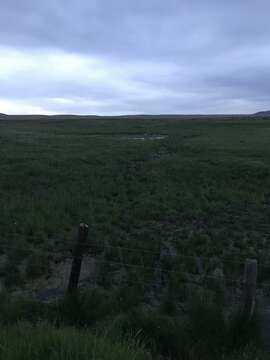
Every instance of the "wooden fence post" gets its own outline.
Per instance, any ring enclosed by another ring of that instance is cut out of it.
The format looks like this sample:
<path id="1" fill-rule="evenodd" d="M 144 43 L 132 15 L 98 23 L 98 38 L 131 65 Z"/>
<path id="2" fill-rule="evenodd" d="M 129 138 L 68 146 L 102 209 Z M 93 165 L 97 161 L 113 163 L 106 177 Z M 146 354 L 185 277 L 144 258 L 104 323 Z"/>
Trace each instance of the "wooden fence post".
<path id="1" fill-rule="evenodd" d="M 202 258 L 198 256 L 196 256 L 195 259 L 196 271 L 197 269 L 198 274 L 202 276 L 204 273 L 204 268 Z"/>
<path id="2" fill-rule="evenodd" d="M 254 312 L 255 308 L 256 295 L 257 275 L 258 270 L 257 269 L 257 260 L 253 259 L 246 259 L 244 274 L 244 296 L 243 313 L 245 317 L 249 320 L 250 320 Z"/>
<path id="3" fill-rule="evenodd" d="M 88 234 L 88 225 L 83 223 L 82 222 L 79 226 L 79 229 L 78 236 L 74 249 L 73 254 L 73 258 L 72 267 L 69 280 L 68 288 L 68 292 L 70 293 L 77 289 L 79 280 L 83 255 L 84 245 L 85 245 Z"/>

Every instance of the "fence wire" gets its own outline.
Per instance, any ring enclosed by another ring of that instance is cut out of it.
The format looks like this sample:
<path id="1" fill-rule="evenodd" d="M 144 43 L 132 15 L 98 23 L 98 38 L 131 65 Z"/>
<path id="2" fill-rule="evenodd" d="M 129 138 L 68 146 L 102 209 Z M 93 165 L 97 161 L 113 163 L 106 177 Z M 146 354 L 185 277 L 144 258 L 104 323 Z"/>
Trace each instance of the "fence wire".
<path id="1" fill-rule="evenodd" d="M 116 270 L 125 269 L 126 272 L 134 271 L 139 273 L 144 271 L 146 277 L 148 271 L 152 272 L 151 277 L 145 280 L 136 280 L 128 279 L 129 282 L 135 282 L 142 285 L 151 285 L 157 277 L 168 279 L 173 276 L 179 277 L 179 283 L 184 282 L 200 286 L 204 286 L 208 281 L 213 281 L 217 284 L 223 285 L 229 287 L 234 287 L 242 291 L 243 284 L 243 270 L 246 263 L 241 259 L 230 259 L 226 256 L 216 257 L 210 257 L 198 255 L 189 255 L 180 253 L 176 249 L 172 255 L 168 250 L 171 244 L 161 243 L 156 246 L 161 251 L 156 251 L 144 248 L 120 244 L 116 245 L 106 242 L 100 245 L 92 245 L 88 243 L 84 245 L 84 255 L 82 269 L 89 258 L 95 263 L 95 266 L 114 266 Z M 56 247 L 51 250 L 37 248 L 39 245 L 18 246 L 11 244 L 0 243 L 0 250 L 2 255 L 10 257 L 12 263 L 12 252 L 17 252 L 23 259 L 34 256 L 42 258 L 47 257 L 49 261 L 54 266 L 52 277 L 60 279 L 54 283 L 63 288 L 67 287 L 73 256 L 74 241 L 64 240 L 60 245 L 60 249 Z M 241 269 L 241 273 L 230 277 L 225 269 L 226 264 L 235 264 Z M 258 283 L 260 287 L 270 299 L 270 281 L 258 279 Z M 258 263 L 258 268 L 259 274 L 265 270 L 270 270 L 270 263 Z M 190 261 L 195 270 L 193 271 L 186 271 L 184 261 Z M 129 253 L 137 255 L 136 260 L 126 257 Z M 219 276 L 214 273 L 215 267 L 220 270 Z M 148 264 L 144 256 L 152 256 Z M 201 262 L 202 268 L 200 273 L 198 267 L 198 261 Z M 37 239 L 39 236 L 34 236 L 30 239 Z M 86 275 L 81 273 L 82 278 Z M 169 263 L 165 263 L 169 258 Z"/>

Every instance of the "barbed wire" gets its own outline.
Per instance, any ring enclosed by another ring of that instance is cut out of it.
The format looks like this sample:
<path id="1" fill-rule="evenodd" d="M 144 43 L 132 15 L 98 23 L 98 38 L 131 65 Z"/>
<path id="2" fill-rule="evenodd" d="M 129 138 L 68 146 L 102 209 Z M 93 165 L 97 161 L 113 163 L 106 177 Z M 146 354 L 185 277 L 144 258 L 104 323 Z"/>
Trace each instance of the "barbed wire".
<path id="1" fill-rule="evenodd" d="M 7 250 L 15 250 L 19 251 L 23 253 L 31 253 L 35 254 L 51 256 L 55 255 L 59 255 L 59 252 L 53 251 L 43 250 L 31 248 L 27 248 L 23 247 L 15 246 L 10 245 L 0 244 L 0 251 Z M 63 249 L 62 249 L 58 251 L 63 251 Z M 66 251 L 68 251 L 67 249 Z"/>
<path id="2" fill-rule="evenodd" d="M 7 250 L 15 250 L 19 251 L 23 253 L 30 253 L 42 256 L 46 256 L 50 257 L 55 256 L 62 256 L 66 258 L 66 254 L 73 253 L 73 248 L 55 249 L 52 251 L 35 249 L 33 248 L 25 248 L 16 246 L 1 244 L 0 247 L 0 251 Z M 210 262 L 213 261 L 220 262 L 224 264 L 224 262 L 232 263 L 236 263 L 244 268 L 245 263 L 241 262 L 237 262 L 214 257 L 206 257 L 186 255 L 177 255 L 177 259 L 193 260 L 195 264 L 198 259 L 207 260 Z M 122 250 L 135 253 L 141 254 L 141 252 L 148 254 L 151 254 L 156 256 L 160 256 L 160 253 L 156 252 L 153 252 L 149 250 L 138 250 L 134 248 L 131 248 L 119 246 L 112 246 L 110 245 L 106 247 L 117 251 Z M 258 269 L 266 269 L 270 271 L 270 264 L 264 264 L 258 263 Z M 84 250 L 102 251 L 102 248 L 98 247 L 89 247 Z M 107 252 L 104 248 L 103 251 Z M 167 257 L 170 257 L 169 253 Z M 160 259 L 162 262 L 162 257 Z M 163 256 L 166 258 L 166 255 Z"/>
<path id="3" fill-rule="evenodd" d="M 240 284 L 244 281 L 231 278 L 227 277 L 223 277 L 212 275 L 196 275 L 186 272 L 181 271 L 183 270 L 163 269 L 164 268 L 158 266 L 156 267 L 146 265 L 134 264 L 127 263 L 118 261 L 107 260 L 103 259 L 95 259 L 95 263 L 96 262 L 112 265 L 117 265 L 124 268 L 125 267 L 131 268 L 151 270 L 155 272 L 160 271 L 160 275 L 165 274 L 174 274 L 181 275 L 181 276 L 189 278 L 188 280 L 191 280 L 192 275 L 193 276 L 193 280 L 195 276 L 200 278 L 200 281 L 210 279 L 221 281 L 225 281 L 232 282 L 239 284 Z"/>
<path id="4" fill-rule="evenodd" d="M 241 261 L 237 261 L 232 259 L 228 259 L 223 257 L 216 257 L 218 256 L 209 257 L 198 255 L 189 255 L 179 254 L 173 255 L 169 254 L 167 255 L 168 257 L 177 258 L 181 258 L 189 260 L 194 260 L 199 259 L 207 261 L 219 261 L 238 264 L 238 265 L 243 266 L 245 265 L 245 262 Z M 128 247 L 120 245 L 114 245 L 108 244 L 102 247 L 96 246 L 92 246 L 90 245 L 85 247 L 86 250 L 100 250 L 108 248 L 119 250 L 119 249 L 131 252 L 146 253 L 148 253 L 157 256 L 161 256 L 161 251 L 159 252 L 141 248 Z M 166 257 L 166 255 L 166 254 L 162 256 Z M 163 247 L 166 248 L 166 246 Z"/>
<path id="5" fill-rule="evenodd" d="M 230 263 L 235 264 L 241 266 L 245 266 L 245 261 L 243 260 L 230 259 L 224 256 L 213 256 L 195 255 L 191 255 L 179 254 L 172 255 L 168 253 L 167 257 L 177 258 L 181 258 L 189 260 L 193 260 L 200 259 L 204 261 L 213 261 L 225 263 Z M 99 251 L 103 249 L 105 252 L 107 247 L 108 248 L 119 250 L 119 249 L 124 250 L 129 252 L 148 253 L 157 256 L 161 256 L 162 251 L 155 251 L 139 247 L 129 247 L 121 245 L 116 245 L 106 244 L 102 246 L 94 245 L 85 245 L 85 250 L 95 250 Z M 258 267 L 270 268 L 270 263 L 260 263 L 258 259 L 256 258 L 258 262 Z M 158 246 L 166 251 L 166 247 L 169 252 L 169 246 L 165 244 L 165 245 Z M 166 257 L 166 254 L 162 256 Z"/>
<path id="6" fill-rule="evenodd" d="M 55 257 L 63 257 L 63 260 L 72 259 L 73 257 L 69 255 L 72 250 L 71 248 L 69 249 L 61 248 L 63 249 L 55 249 L 51 251 L 12 245 L 1 244 L 0 249 L 5 251 L 8 250 L 17 250 L 23 253 L 28 253 L 42 256 Z M 154 255 L 160 257 L 160 262 L 162 259 L 161 252 L 149 250 L 149 249 L 131 247 L 120 245 L 104 244 L 103 247 L 98 246 L 94 247 L 92 245 L 88 245 L 84 246 L 84 250 L 103 250 L 103 254 L 108 249 L 113 249 L 117 251 L 130 252 L 138 253 L 139 254 L 144 253 Z M 182 272 L 182 276 L 191 276 L 193 273 L 188 273 L 184 274 L 181 270 L 169 269 L 165 269 L 160 265 L 154 266 L 135 264 L 129 263 L 124 260 L 120 262 L 116 261 L 110 261 L 111 264 L 117 264 L 122 267 L 139 268 L 148 270 L 159 271 L 163 273 L 172 274 L 179 274 Z M 242 266 L 246 263 L 238 261 L 233 260 L 226 258 L 213 257 L 199 256 L 201 255 L 194 256 L 190 255 L 178 254 L 175 259 L 184 259 L 193 260 L 196 266 L 196 260 L 201 259 L 201 260 L 212 261 L 232 262 Z M 210 278 L 219 280 L 230 281 L 235 283 L 240 284 L 242 280 L 230 277 L 224 276 L 217 277 L 213 275 L 208 275 L 204 272 L 200 276 L 205 279 Z M 258 265 L 259 269 L 266 268 L 270 270 L 270 264 L 264 263 L 259 263 Z M 265 287 L 270 286 L 269 282 L 258 280 L 260 284 Z M 71 240 L 68 244 L 73 245 L 69 247 L 77 246 L 75 241 L 71 242 Z M 64 243 L 63 246 L 67 246 L 67 243 Z M 169 255 L 173 260 L 173 256 Z M 165 249 L 168 246 L 164 245 Z M 100 261 L 97 258 L 96 261 Z M 104 258 L 102 261 L 105 262 Z M 118 254 L 119 256 L 122 254 Z"/>
<path id="7" fill-rule="evenodd" d="M 175 255 L 177 258 L 190 259 L 190 260 L 198 258 L 206 262 L 209 261 L 219 261 L 225 263 L 230 263 L 235 264 L 241 266 L 245 266 L 245 260 L 230 259 L 226 256 L 206 256 L 199 254 L 193 255 L 177 254 Z M 147 249 L 140 247 L 130 247 L 121 245 L 103 244 L 103 248 L 106 249 L 106 247 L 111 248 L 120 248 L 126 251 L 133 252 L 138 252 L 147 253 L 151 254 L 155 256 L 160 256 L 161 251 L 155 251 Z M 62 242 L 60 245 L 64 247 L 70 247 L 70 249 L 61 249 L 58 251 L 72 251 L 72 248 L 76 245 L 76 240 L 62 239 L 57 239 L 57 242 Z M 9 236 L 18 238 L 24 241 L 28 239 L 36 240 L 41 238 L 42 236 L 35 235 L 31 235 L 24 236 L 21 234 L 10 234 Z M 163 243 L 158 244 L 154 244 L 161 249 L 169 249 L 170 245 L 173 243 L 179 246 L 178 242 L 170 240 L 168 243 Z M 84 250 L 102 250 L 102 246 L 88 244 L 84 244 Z M 270 268 L 270 262 L 262 262 L 258 261 L 258 268 Z M 1 244 L 0 248 L 4 246 L 10 249 L 25 250 L 16 246 Z M 51 238 L 51 240 L 55 241 L 55 238 Z"/>

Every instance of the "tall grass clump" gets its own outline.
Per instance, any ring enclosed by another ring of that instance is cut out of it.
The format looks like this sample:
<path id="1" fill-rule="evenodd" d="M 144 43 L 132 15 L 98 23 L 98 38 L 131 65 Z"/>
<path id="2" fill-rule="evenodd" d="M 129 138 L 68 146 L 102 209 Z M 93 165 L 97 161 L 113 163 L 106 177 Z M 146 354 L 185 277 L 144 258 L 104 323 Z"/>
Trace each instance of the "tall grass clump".
<path id="1" fill-rule="evenodd" d="M 30 360 L 34 359 L 45 360 L 116 360 L 146 360 L 151 358 L 141 344 L 131 339 L 111 340 L 105 335 L 98 335 L 86 330 L 78 330 L 68 327 L 64 327 L 59 329 L 46 325 L 40 325 L 36 327 L 28 323 L 19 323 L 16 325 L 0 328 L 0 360 Z"/>
<path id="2" fill-rule="evenodd" d="M 261 348 L 259 319 L 256 314 L 249 322 L 239 313 L 231 315 L 229 319 L 225 316 L 222 307 L 217 303 L 205 297 L 198 297 L 191 301 L 190 305 L 185 314 L 180 315 L 176 313 L 172 316 L 155 310 L 137 309 L 130 312 L 123 321 L 123 328 L 127 331 L 140 332 L 145 342 L 152 350 L 154 356 L 161 354 L 172 359 L 183 360 L 219 360 L 226 356 L 240 356 L 247 356 L 251 350 L 246 351 L 247 347 L 254 350 Z"/>

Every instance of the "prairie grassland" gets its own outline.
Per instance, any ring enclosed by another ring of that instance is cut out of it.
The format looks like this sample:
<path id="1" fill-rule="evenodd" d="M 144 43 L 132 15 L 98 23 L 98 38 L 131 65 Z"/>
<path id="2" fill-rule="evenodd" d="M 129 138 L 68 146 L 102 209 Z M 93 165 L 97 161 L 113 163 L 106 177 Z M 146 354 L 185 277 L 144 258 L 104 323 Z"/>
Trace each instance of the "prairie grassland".
<path id="1" fill-rule="evenodd" d="M 32 121 L 0 121 L 0 189 L 1 193 L 0 202 L 1 213 L 0 222 L 0 238 L 10 244 L 36 242 L 38 246 L 49 246 L 52 239 L 62 242 L 71 237 L 79 222 L 84 221 L 90 224 L 90 242 L 97 243 L 105 241 L 140 242 L 150 246 L 161 239 L 177 241 L 183 253 L 218 255 L 229 249 L 239 257 L 256 256 L 264 261 L 269 258 L 270 212 L 270 124 L 268 119 L 245 118 L 208 120 L 119 120 L 69 120 L 50 121 L 45 119 Z"/>
<path id="2" fill-rule="evenodd" d="M 222 256 L 239 262 L 247 257 L 257 257 L 260 263 L 270 263 L 270 121 L 266 118 L 181 118 L 136 118 L 132 119 L 59 119 L 55 121 L 45 118 L 25 120 L 0 121 L 0 222 L 1 278 L 5 280 L 6 288 L 12 284 L 16 287 L 34 278 L 49 276 L 54 271 L 53 264 L 56 257 L 65 256 L 76 233 L 78 224 L 83 221 L 89 224 L 89 243 L 95 248 L 108 243 L 117 246 L 138 248 L 154 252 L 159 250 L 162 242 L 174 244 L 180 255 Z M 79 342 L 85 350 L 84 354 L 74 356 L 77 345 L 71 348 L 65 346 L 78 341 L 76 331 L 65 328 L 43 328 L 37 331 L 29 325 L 0 329 L 1 338 L 0 357 L 7 359 L 22 359 L 26 348 L 40 357 L 48 358 L 48 347 L 55 352 L 49 355 L 56 359 L 79 358 L 96 358 L 88 352 L 94 342 L 109 351 L 98 353 L 98 358 L 105 360 L 110 353 L 117 358 L 147 359 L 149 354 L 137 347 L 133 356 L 125 345 L 119 349 L 115 344 L 102 345 L 102 340 L 91 338 L 80 337 Z M 193 355 L 177 347 L 182 333 L 173 332 L 174 341 L 171 341 L 171 323 L 177 315 L 164 319 L 142 319 L 140 329 L 136 329 L 138 323 L 132 324 L 131 328 L 153 336 L 156 345 L 164 343 L 167 355 L 174 350 L 176 359 L 196 360 L 207 342 L 217 341 L 215 352 L 200 358 L 219 359 L 224 346 L 217 331 L 224 322 L 217 312 L 218 319 L 205 339 L 199 323 L 194 325 L 198 348 Z M 140 304 L 140 293 L 135 289 L 108 297 L 111 301 L 116 299 L 114 306 L 118 309 L 106 315 L 125 314 Z M 100 301 L 104 296 L 97 297 L 88 301 L 80 309 L 83 319 L 87 318 L 94 323 L 104 316 L 104 312 L 114 307 Z M 8 300 L 0 308 L 8 323 L 27 318 L 24 313 L 33 314 L 33 310 Z M 152 265 L 154 260 L 148 253 L 127 254 L 123 255 L 128 262 Z M 257 358 L 251 350 L 241 350 L 244 355 L 235 355 L 235 359 L 247 360 Z M 32 249 L 51 254 L 51 258 L 29 255 Z M 267 279 L 270 269 L 265 268 L 265 273 L 258 275 Z M 13 336 L 25 328 L 23 337 Z M 77 315 L 69 307 L 67 315 Z M 186 343 L 192 347 L 193 341 L 191 336 Z M 7 261 L 3 270 L 3 260 L 6 255 Z M 204 320 L 206 311 L 201 311 Z M 234 356 L 232 351 L 229 358 Z"/>

